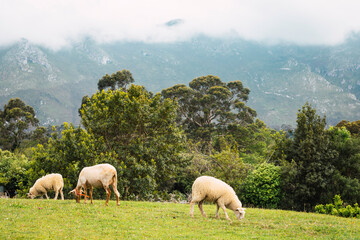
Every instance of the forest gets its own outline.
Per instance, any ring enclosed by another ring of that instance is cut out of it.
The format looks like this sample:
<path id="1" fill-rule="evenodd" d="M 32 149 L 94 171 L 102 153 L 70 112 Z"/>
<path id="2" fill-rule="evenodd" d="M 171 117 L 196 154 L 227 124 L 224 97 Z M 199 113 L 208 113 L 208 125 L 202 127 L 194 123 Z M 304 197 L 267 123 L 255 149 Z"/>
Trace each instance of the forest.
<path id="1" fill-rule="evenodd" d="M 79 104 L 80 126 L 65 122 L 62 126 L 40 126 L 34 109 L 19 98 L 10 99 L 0 110 L 0 184 L 11 197 L 25 197 L 29 189 L 38 178 L 50 173 L 61 173 L 65 183 L 64 192 L 66 198 L 71 198 L 67 193 L 76 186 L 78 175 L 82 168 L 100 163 L 111 163 L 118 171 L 118 189 L 123 200 L 168 201 L 172 199 L 187 200 L 193 181 L 201 175 L 209 175 L 220 179 L 232 186 L 245 206 L 306 211 L 314 211 L 316 205 L 331 203 L 335 195 L 339 195 L 346 205 L 360 202 L 360 121 L 351 122 L 344 119 L 335 126 L 327 126 L 326 116 L 319 116 L 308 101 L 298 110 L 295 129 L 274 130 L 268 127 L 257 116 L 256 110 L 246 105 L 251 91 L 244 86 L 241 81 L 223 82 L 219 77 L 210 75 L 193 79 L 188 85 L 182 84 L 175 85 L 155 94 L 147 90 L 144 86 L 136 85 L 131 72 L 125 69 L 109 75 L 107 74 L 98 81 L 98 91 L 90 96 L 84 96 Z M 103 191 L 95 191 L 98 197 L 102 196 Z"/>

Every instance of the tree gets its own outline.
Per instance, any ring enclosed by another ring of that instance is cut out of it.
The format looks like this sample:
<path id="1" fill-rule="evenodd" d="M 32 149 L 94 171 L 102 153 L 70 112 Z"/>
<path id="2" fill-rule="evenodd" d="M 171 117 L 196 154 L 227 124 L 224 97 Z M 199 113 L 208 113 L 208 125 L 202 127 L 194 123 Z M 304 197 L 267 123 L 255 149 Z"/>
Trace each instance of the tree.
<path id="1" fill-rule="evenodd" d="M 338 128 L 344 127 L 353 135 L 358 136 L 360 132 L 360 120 L 351 122 L 350 121 L 342 120 L 335 126 Z"/>
<path id="2" fill-rule="evenodd" d="M 35 111 L 32 107 L 25 104 L 22 100 L 18 98 L 13 98 L 15 99 L 10 99 L 8 103 L 4 105 L 4 110 L 0 112 L 0 145 L 4 150 L 8 150 L 13 151 L 20 146 L 21 142 L 25 139 L 30 138 L 31 130 L 37 126 L 38 126 L 39 122 L 35 115 Z"/>
<path id="3" fill-rule="evenodd" d="M 0 185 L 3 185 L 11 198 L 17 194 L 22 193 L 23 186 L 28 184 L 28 180 L 27 171 L 29 168 L 30 163 L 28 159 L 24 155 L 20 155 L 7 151 L 2 151 L 0 148 Z"/>
<path id="4" fill-rule="evenodd" d="M 81 110 L 81 121 L 86 130 L 94 135 L 95 139 L 101 139 L 104 143 L 102 152 L 115 152 L 117 156 L 116 165 L 118 169 L 119 180 L 119 186 L 125 188 L 124 197 L 131 195 L 136 195 L 142 198 L 147 198 L 156 190 L 160 190 L 165 191 L 169 190 L 175 181 L 177 169 L 183 166 L 184 162 L 180 154 L 183 148 L 184 140 L 180 128 L 176 126 L 176 103 L 169 99 L 162 99 L 159 94 L 154 96 L 141 86 L 131 85 L 127 91 L 111 90 L 98 92 L 91 97 Z"/>
<path id="5" fill-rule="evenodd" d="M 65 188 L 63 192 L 67 192 L 75 187 L 77 182 L 78 176 L 82 168 L 104 162 L 113 163 L 111 154 L 101 152 L 101 139 L 96 139 L 89 133 L 85 130 L 79 127 L 74 127 L 73 124 L 69 124 L 65 122 L 64 127 L 60 135 L 54 127 L 51 137 L 46 145 L 39 144 L 36 148 L 33 149 L 31 167 L 28 172 L 29 179 L 32 184 L 40 177 L 55 172 L 63 175 Z"/>
<path id="6" fill-rule="evenodd" d="M 236 124 L 245 125 L 253 122 L 256 115 L 256 111 L 245 105 L 250 91 L 248 88 L 244 88 L 241 81 L 235 81 L 227 83 L 222 82 L 220 78 L 216 76 L 209 75 L 196 78 L 189 83 L 189 87 L 181 84 L 162 90 L 162 97 L 167 98 L 176 99 L 179 105 L 179 116 L 178 120 L 179 124 L 183 126 L 186 132 L 190 138 L 201 141 L 205 141 L 205 151 L 209 152 L 213 134 L 216 130 L 220 130 L 230 124 Z"/>
<path id="7" fill-rule="evenodd" d="M 117 71 L 117 72 L 110 75 L 107 74 L 100 79 L 99 78 L 98 85 L 98 90 L 101 91 L 107 89 L 105 88 L 109 88 L 112 90 L 121 89 L 125 91 L 127 90 L 127 86 L 135 81 L 130 71 L 128 70 L 123 69 L 122 71 Z M 79 115 L 81 118 L 81 109 L 82 109 L 84 105 L 88 104 L 90 102 L 89 97 L 90 96 L 86 95 L 84 96 L 83 96 L 80 108 L 78 110 Z"/>
<path id="8" fill-rule="evenodd" d="M 277 149 L 282 153 L 286 153 L 286 162 L 283 162 L 282 175 L 283 179 L 282 184 L 283 191 L 285 194 L 285 198 L 282 202 L 284 208 L 294 208 L 298 210 L 309 210 L 320 202 L 326 201 L 330 198 L 328 190 L 333 183 L 333 175 L 335 171 L 333 164 L 337 156 L 337 152 L 332 149 L 330 145 L 330 139 L 325 129 L 326 123 L 326 117 L 322 118 L 316 114 L 316 110 L 312 108 L 310 104 L 306 103 L 298 112 L 297 119 L 297 127 L 294 133 L 294 138 L 286 141 L 285 149 Z"/>
<path id="9" fill-rule="evenodd" d="M 134 79 L 130 71 L 125 69 L 121 71 L 117 71 L 116 73 L 111 74 L 111 76 L 107 74 L 100 79 L 98 83 L 98 88 L 100 91 L 105 89 L 106 88 L 110 87 L 111 90 L 115 90 L 117 86 L 117 88 L 122 89 L 120 88 L 126 89 L 128 85 L 134 82 Z"/>
<path id="10" fill-rule="evenodd" d="M 236 146 L 240 155 L 246 163 L 257 164 L 262 163 L 271 159 L 274 153 L 276 146 L 276 140 L 281 136 L 275 132 L 276 131 L 269 129 L 261 120 L 257 119 L 254 123 L 248 124 L 245 126 L 238 124 L 230 124 L 226 127 L 221 135 L 214 137 L 214 149 L 219 152 L 222 148 L 219 140 L 224 139 L 228 142 L 234 142 L 234 147 Z"/>
<path id="11" fill-rule="evenodd" d="M 338 152 L 338 157 L 334 160 L 335 173 L 333 174 L 334 182 L 328 189 L 332 196 L 340 194 L 347 203 L 356 203 L 360 202 L 360 139 L 357 135 L 353 135 L 348 131 L 346 127 L 330 127 L 328 131 L 331 141 L 331 148 Z"/>

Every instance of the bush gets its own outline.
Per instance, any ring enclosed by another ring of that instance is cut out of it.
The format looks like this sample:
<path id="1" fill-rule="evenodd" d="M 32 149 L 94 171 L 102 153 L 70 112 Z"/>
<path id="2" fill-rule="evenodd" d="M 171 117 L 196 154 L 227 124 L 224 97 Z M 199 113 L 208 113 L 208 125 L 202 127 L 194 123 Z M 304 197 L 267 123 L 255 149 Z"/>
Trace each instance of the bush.
<path id="1" fill-rule="evenodd" d="M 321 213 L 324 214 L 326 213 L 326 211 L 324 207 L 325 206 L 321 204 L 316 206 L 315 207 L 315 212 Z"/>
<path id="2" fill-rule="evenodd" d="M 280 184 L 281 181 L 280 176 L 280 168 L 272 164 L 264 163 L 258 165 L 256 169 L 251 172 L 248 176 L 245 182 L 243 195 L 247 204 L 251 204 L 258 207 L 277 208 L 280 202 L 281 195 Z"/>
<path id="3" fill-rule="evenodd" d="M 315 212 L 323 214 L 327 214 L 332 215 L 346 217 L 355 217 L 360 218 L 360 210 L 359 206 L 356 202 L 353 208 L 350 204 L 345 207 L 343 202 L 341 199 L 340 195 L 335 195 L 334 199 L 334 204 L 326 204 L 325 207 L 321 204 L 315 206 Z"/>
<path id="4" fill-rule="evenodd" d="M 10 197 L 13 197 L 17 194 L 23 195 L 27 189 L 23 189 L 23 185 L 27 185 L 28 179 L 27 172 L 29 168 L 29 162 L 25 155 L 19 155 L 12 153 L 9 151 L 2 151 L 0 148 L 0 185 L 4 186 L 6 191 L 10 194 Z"/>
<path id="5" fill-rule="evenodd" d="M 325 210 L 327 214 L 331 214 L 332 210 L 334 209 L 334 205 L 332 204 L 327 204 L 326 203 Z"/>

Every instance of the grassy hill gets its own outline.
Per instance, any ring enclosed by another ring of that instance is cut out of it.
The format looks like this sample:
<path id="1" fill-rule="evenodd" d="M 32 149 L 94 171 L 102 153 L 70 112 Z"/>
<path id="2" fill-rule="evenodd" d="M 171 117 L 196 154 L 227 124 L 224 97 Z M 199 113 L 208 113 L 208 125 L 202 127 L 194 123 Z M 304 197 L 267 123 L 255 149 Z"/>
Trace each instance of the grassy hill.
<path id="1" fill-rule="evenodd" d="M 220 210 L 220 219 L 214 219 L 216 205 L 205 205 L 204 209 L 209 217 L 207 219 L 202 217 L 196 208 L 194 219 L 189 217 L 189 204 L 164 203 L 156 202 L 136 202 L 122 201 L 120 206 L 116 206 L 116 202 L 111 201 L 108 207 L 104 206 L 105 200 L 95 200 L 94 204 L 76 204 L 74 200 L 59 201 L 35 199 L 0 199 L 0 239 L 63 239 L 67 238 L 74 239 L 360 239 L 360 219 L 336 217 L 311 213 L 288 211 L 247 208 L 245 219 L 238 221 L 232 211 L 227 210 L 232 222 L 225 220 L 224 215 Z"/>

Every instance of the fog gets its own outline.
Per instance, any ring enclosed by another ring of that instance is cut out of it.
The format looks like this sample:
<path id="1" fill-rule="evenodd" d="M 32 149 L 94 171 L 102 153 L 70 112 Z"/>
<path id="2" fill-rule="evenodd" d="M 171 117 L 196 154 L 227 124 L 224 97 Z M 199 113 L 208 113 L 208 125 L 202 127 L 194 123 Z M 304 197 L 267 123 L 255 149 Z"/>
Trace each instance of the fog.
<path id="1" fill-rule="evenodd" d="M 24 38 L 36 44 L 41 44 L 54 49 L 59 49 L 73 43 L 90 37 L 98 42 L 129 41 L 161 42 L 185 41 L 200 34 L 218 38 L 239 37 L 246 39 L 271 43 L 288 42 L 304 45 L 310 44 L 314 45 L 323 44 L 331 45 L 340 43 L 352 33 L 360 31 L 360 1 L 304 0 L 300 1 L 278 0 L 254 0 L 250 1 L 236 0 L 154 0 L 150 1 L 140 0 L 125 1 L 111 0 L 16 0 L 0 0 L 0 45 L 7 45 Z"/>

